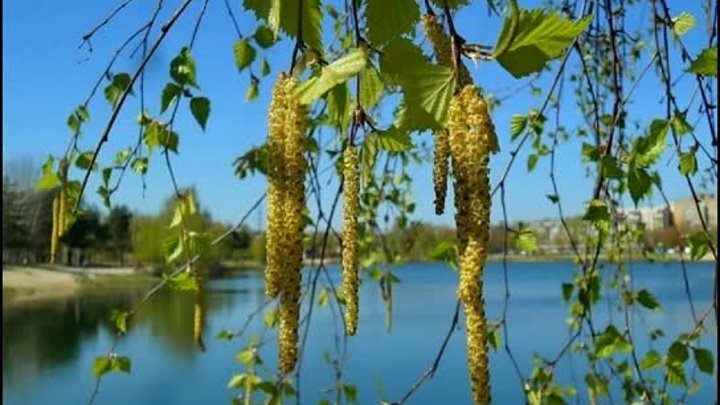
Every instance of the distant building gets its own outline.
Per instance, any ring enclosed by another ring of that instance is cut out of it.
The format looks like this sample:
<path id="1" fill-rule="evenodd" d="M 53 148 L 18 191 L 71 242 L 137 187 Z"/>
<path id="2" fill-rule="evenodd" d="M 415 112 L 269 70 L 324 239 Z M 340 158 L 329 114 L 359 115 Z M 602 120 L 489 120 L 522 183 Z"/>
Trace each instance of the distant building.
<path id="1" fill-rule="evenodd" d="M 640 207 L 632 209 L 620 210 L 620 214 L 624 220 L 624 223 L 628 226 L 633 226 L 642 225 L 646 231 L 661 230 L 666 229 L 674 225 L 674 217 L 672 211 L 665 206 L 652 206 L 650 207 Z"/>
<path id="2" fill-rule="evenodd" d="M 670 204 L 674 221 L 679 226 L 688 229 L 694 229 L 702 226 L 698 213 L 698 209 L 693 198 L 688 198 L 681 200 L 675 201 Z M 717 198 L 709 194 L 698 194 L 700 212 L 708 227 L 713 228 L 717 228 Z"/>

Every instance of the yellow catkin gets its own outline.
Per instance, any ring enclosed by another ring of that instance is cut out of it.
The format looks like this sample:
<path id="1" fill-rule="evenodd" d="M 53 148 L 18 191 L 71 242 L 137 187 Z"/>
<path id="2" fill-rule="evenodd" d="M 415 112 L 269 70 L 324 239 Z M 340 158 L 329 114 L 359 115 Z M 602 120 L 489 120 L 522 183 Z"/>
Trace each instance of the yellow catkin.
<path id="1" fill-rule="evenodd" d="M 487 110 L 487 105 L 479 90 L 474 86 L 468 85 L 452 99 L 448 112 L 447 126 L 455 184 L 456 220 L 458 236 L 460 243 L 460 278 L 457 295 L 464 305 L 467 328 L 467 336 L 468 366 L 475 405 L 486 405 L 490 403 L 490 396 L 486 324 L 483 296 L 483 270 L 487 255 L 487 245 L 489 238 L 490 204 L 489 173 L 488 164 L 495 130 Z"/>
<path id="2" fill-rule="evenodd" d="M 305 206 L 305 177 L 306 169 L 305 148 L 307 140 L 307 111 L 291 95 L 298 84 L 298 79 L 291 77 L 285 81 L 285 92 L 288 96 L 284 119 L 285 149 L 285 184 L 284 219 L 285 258 L 281 275 L 280 318 L 279 332 L 280 336 L 279 364 L 282 373 L 291 373 L 297 364 L 298 353 L 298 330 L 303 260 L 303 246 L 305 222 L 304 212 Z"/>
<path id="3" fill-rule="evenodd" d="M 357 148 L 353 145 L 347 145 L 343 155 L 343 174 L 344 178 L 343 189 L 343 202 L 344 206 L 342 255 L 343 275 L 343 291 L 347 309 L 346 320 L 346 335 L 355 335 L 357 331 L 359 304 L 358 292 L 359 284 L 359 278 L 358 274 L 359 260 L 358 251 L 359 247 L 358 232 L 359 200 L 359 182 L 358 155 Z"/>
<path id="4" fill-rule="evenodd" d="M 441 216 L 444 212 L 447 190 L 448 168 L 449 163 L 450 149 L 448 135 L 446 130 L 437 130 L 434 135 L 434 158 L 433 177 L 435 196 L 434 205 L 435 203 L 435 213 Z"/>
<path id="5" fill-rule="evenodd" d="M 202 332 L 204 324 L 204 311 L 201 298 L 201 293 L 197 292 L 195 296 L 194 311 L 193 333 L 194 341 L 197 344 L 201 351 L 205 351 L 205 347 L 204 342 L 202 336 Z"/>
<path id="6" fill-rule="evenodd" d="M 50 263 L 55 263 L 56 259 L 58 243 L 59 216 L 59 199 L 57 195 L 53 200 L 52 209 L 52 223 L 50 251 Z"/>
<path id="7" fill-rule="evenodd" d="M 442 26 L 437 20 L 436 16 L 428 14 L 424 14 L 422 18 L 422 23 L 426 37 L 428 38 L 435 53 L 438 64 L 449 67 L 453 67 L 452 51 L 450 39 L 444 30 Z M 473 82 L 465 64 L 461 60 L 458 66 L 458 85 L 462 87 Z"/>
<path id="8" fill-rule="evenodd" d="M 273 89 L 272 98 L 268 114 L 268 172 L 266 248 L 266 267 L 265 274 L 266 294 L 271 297 L 277 297 L 280 291 L 280 281 L 283 266 L 284 248 L 284 210 L 283 203 L 285 199 L 285 130 L 284 123 L 288 96 L 286 92 L 287 75 L 281 74 Z"/>

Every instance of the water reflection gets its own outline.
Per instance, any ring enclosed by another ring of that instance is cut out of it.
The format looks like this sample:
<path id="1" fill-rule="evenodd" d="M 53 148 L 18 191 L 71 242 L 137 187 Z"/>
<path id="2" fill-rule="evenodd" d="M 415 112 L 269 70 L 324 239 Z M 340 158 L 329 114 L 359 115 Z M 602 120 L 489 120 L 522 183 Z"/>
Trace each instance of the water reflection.
<path id="1" fill-rule="evenodd" d="M 246 340 L 224 342 L 214 338 L 221 329 L 237 330 L 265 300 L 262 273 L 244 273 L 233 277 L 208 281 L 202 300 L 206 313 L 204 337 L 208 350 L 202 354 L 193 342 L 193 294 L 161 292 L 134 317 L 128 336 L 122 339 L 118 352 L 133 357 L 133 370 L 130 376 L 114 374 L 104 380 L 99 402 L 107 405 L 171 403 L 175 405 L 204 403 L 229 404 L 232 392 L 225 387 L 230 376 L 243 369 L 233 358 Z M 109 320 L 112 310 L 130 307 L 141 295 L 141 291 L 122 291 L 117 293 L 88 295 L 67 299 L 3 307 L 3 404 L 34 404 L 73 405 L 86 401 L 94 383 L 90 371 L 93 358 L 106 352 L 111 346 L 114 327 Z M 455 305 L 457 274 L 438 264 L 411 264 L 396 269 L 402 282 L 396 285 L 392 334 L 385 333 L 383 304 L 376 284 L 366 279 L 361 288 L 360 334 L 350 339 L 346 368 L 348 381 L 358 384 L 359 403 L 379 403 L 379 399 L 398 399 L 430 363 L 446 331 Z M 568 263 L 512 264 L 508 273 L 512 295 L 509 308 L 510 343 L 525 375 L 529 374 L 534 354 L 554 355 L 568 334 L 565 322 L 567 307 L 561 303 L 560 283 L 570 281 L 575 267 Z M 669 337 L 685 331 L 691 324 L 679 265 L 642 265 L 634 266 L 634 287 L 655 290 L 663 307 L 663 312 L 638 311 L 633 319 L 639 329 L 635 342 L 642 353 L 651 344 L 663 353 L 668 341 L 650 343 L 645 332 L 653 328 L 664 327 Z M 333 386 L 334 374 L 322 359 L 324 351 L 334 349 L 334 319 L 327 307 L 315 311 L 303 365 L 302 390 L 304 404 L 313 404 L 323 397 L 322 389 Z M 414 403 L 469 403 L 463 328 L 459 328 L 449 345 L 437 376 L 414 396 Z M 505 352 L 491 353 L 491 376 L 496 403 L 522 403 L 522 392 Z M 707 305 L 712 289 L 713 264 L 694 264 L 689 267 L 690 284 L 699 309 Z M 502 311 L 504 288 L 501 265 L 490 265 L 486 277 L 486 300 L 488 316 L 495 319 Z M 609 321 L 623 322 L 615 309 L 618 299 L 606 290 L 594 316 L 601 330 Z M 558 373 L 564 384 L 583 384 L 584 366 L 579 359 L 559 364 Z M 706 381 L 703 389 L 694 399 L 706 404 L 716 397 L 717 389 Z M 266 368 L 274 371 L 275 344 L 268 344 L 262 353 Z M 710 335 L 702 339 L 702 346 L 714 349 L 717 339 L 715 324 Z M 250 327 L 250 332 L 262 330 L 262 316 Z M 339 270 L 331 269 L 334 284 L 338 286 Z M 578 402 L 587 402 L 582 388 Z M 385 395 L 376 392 L 380 380 Z"/>

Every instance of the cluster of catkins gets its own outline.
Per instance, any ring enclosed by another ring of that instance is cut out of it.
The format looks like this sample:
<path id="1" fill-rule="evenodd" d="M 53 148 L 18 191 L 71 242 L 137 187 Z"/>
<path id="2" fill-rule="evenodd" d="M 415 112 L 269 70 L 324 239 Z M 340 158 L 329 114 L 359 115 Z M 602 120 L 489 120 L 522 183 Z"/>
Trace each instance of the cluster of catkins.
<path id="1" fill-rule="evenodd" d="M 269 115 L 268 148 L 268 197 L 267 243 L 266 292 L 268 296 L 280 299 L 279 324 L 279 363 L 281 372 L 288 373 L 294 369 L 297 361 L 298 351 L 297 347 L 298 335 L 299 308 L 301 289 L 301 272 L 303 263 L 305 176 L 306 169 L 305 148 L 307 137 L 307 112 L 294 96 L 294 91 L 299 83 L 297 79 L 285 74 L 281 74 L 273 89 Z"/>
<path id="2" fill-rule="evenodd" d="M 499 150 L 494 126 L 489 115 L 486 102 L 479 90 L 472 82 L 466 67 L 461 63 L 453 66 L 450 40 L 434 16 L 425 14 L 422 19 L 425 33 L 433 47 L 439 64 L 457 69 L 457 82 L 461 91 L 453 97 L 448 111 L 446 128 L 435 132 L 434 186 L 436 195 L 435 208 L 438 215 L 443 214 L 447 190 L 448 160 L 452 162 L 454 181 L 457 235 L 459 241 L 460 263 L 460 276 L 458 296 L 464 306 L 467 330 L 468 365 L 474 402 L 478 405 L 488 405 L 491 400 L 489 373 L 486 318 L 485 314 L 482 281 L 489 237 L 490 208 L 489 155 Z"/>
<path id="3" fill-rule="evenodd" d="M 342 259 L 343 275 L 343 291 L 346 307 L 346 335 L 355 335 L 357 331 L 359 304 L 358 292 L 359 284 L 359 278 L 358 273 L 359 261 L 358 248 L 359 250 L 358 228 L 359 206 L 359 174 L 358 151 L 354 145 L 348 144 L 343 155 L 343 198 L 344 206 L 343 229 Z"/>

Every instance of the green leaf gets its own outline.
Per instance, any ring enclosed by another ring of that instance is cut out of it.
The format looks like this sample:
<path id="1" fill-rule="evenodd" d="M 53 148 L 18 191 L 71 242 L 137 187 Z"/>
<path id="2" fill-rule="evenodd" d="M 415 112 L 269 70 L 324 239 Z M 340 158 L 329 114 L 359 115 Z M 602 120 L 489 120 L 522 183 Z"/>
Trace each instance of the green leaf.
<path id="1" fill-rule="evenodd" d="M 139 157 L 135 159 L 134 159 L 132 163 L 131 164 L 132 169 L 139 174 L 143 175 L 147 173 L 148 168 L 148 164 L 149 162 L 147 157 Z"/>
<path id="2" fill-rule="evenodd" d="M 267 76 L 270 72 L 271 71 L 270 66 L 266 58 L 263 58 L 261 65 L 261 75 L 263 76 Z"/>
<path id="3" fill-rule="evenodd" d="M 272 46 L 275 42 L 275 35 L 270 27 L 265 25 L 261 25 L 257 27 L 253 37 L 256 43 L 262 48 L 266 49 Z"/>
<path id="4" fill-rule="evenodd" d="M 380 69 L 383 75 L 387 76 L 386 82 L 397 84 L 403 80 L 406 73 L 417 66 L 422 66 L 429 65 L 430 61 L 424 55 L 421 49 L 407 39 L 396 39 L 388 44 L 383 50 L 383 52 L 380 56 Z"/>
<path id="5" fill-rule="evenodd" d="M 458 266 L 458 255 L 457 250 L 455 244 L 449 241 L 443 241 L 438 244 L 429 255 L 429 259 L 443 261 L 449 264 L 453 270 L 457 270 Z"/>
<path id="6" fill-rule="evenodd" d="M 227 341 L 231 340 L 235 337 L 234 333 L 226 329 L 223 329 L 218 333 L 217 338 L 221 340 L 227 340 Z"/>
<path id="7" fill-rule="evenodd" d="M 354 403 L 357 402 L 357 389 L 355 385 L 353 384 L 344 384 L 343 387 L 343 391 L 348 402 Z"/>
<path id="8" fill-rule="evenodd" d="M 695 27 L 696 21 L 694 15 L 688 12 L 684 11 L 677 16 L 672 18 L 673 27 L 673 31 L 676 35 L 681 36 L 685 34 Z"/>
<path id="9" fill-rule="evenodd" d="M 493 330 L 489 330 L 487 335 L 487 339 L 490 346 L 496 351 L 498 351 L 500 343 L 500 334 L 499 330 L 496 328 Z"/>
<path id="10" fill-rule="evenodd" d="M 111 371 L 118 372 L 124 372 L 129 374 L 131 370 L 131 359 L 126 356 L 119 356 L 111 359 Z"/>
<path id="11" fill-rule="evenodd" d="M 688 71 L 697 74 L 707 76 L 717 76 L 717 46 L 704 49 L 697 58 L 691 64 Z"/>
<path id="12" fill-rule="evenodd" d="M 699 369 L 703 372 L 707 374 L 712 375 L 714 370 L 714 357 L 711 351 L 706 349 L 700 348 L 694 348 L 693 353 L 696 363 Z"/>
<path id="13" fill-rule="evenodd" d="M 652 185 L 652 179 L 645 169 L 631 165 L 628 171 L 628 187 L 632 200 L 637 207 L 638 202 L 648 194 Z"/>
<path id="14" fill-rule="evenodd" d="M 455 91 L 456 81 L 452 69 L 445 67 L 429 64 L 422 66 L 417 66 L 406 74 L 401 85 L 405 96 L 404 101 L 405 110 L 403 118 L 402 126 L 409 129 L 422 129 L 426 127 L 427 117 L 431 120 L 431 128 L 436 129 L 442 128 L 448 107 Z"/>
<path id="15" fill-rule="evenodd" d="M 528 121 L 528 117 L 524 115 L 519 114 L 515 114 L 511 117 L 510 126 L 510 132 L 511 140 L 515 140 L 524 131 L 527 126 Z"/>
<path id="16" fill-rule="evenodd" d="M 367 57 L 364 51 L 360 49 L 354 49 L 345 56 L 322 68 L 320 76 L 313 77 L 300 85 L 296 90 L 296 95 L 300 103 L 305 104 L 311 103 L 319 98 L 328 91 L 337 85 L 346 81 L 351 77 L 361 71 L 366 65 L 367 61 Z"/>
<path id="17" fill-rule="evenodd" d="M 515 240 L 515 245 L 517 249 L 523 252 L 533 253 L 538 250 L 536 237 L 533 231 L 529 229 L 525 228 L 520 228 L 517 233 Z"/>
<path id="18" fill-rule="evenodd" d="M 264 326 L 268 329 L 270 329 L 278 325 L 279 319 L 279 314 L 277 308 L 273 308 L 265 312 L 263 320 Z"/>
<path id="19" fill-rule="evenodd" d="M 640 366 L 642 370 L 650 369 L 656 367 L 660 364 L 662 359 L 659 353 L 654 350 L 649 350 L 646 354 L 642 360 L 641 359 Z"/>
<path id="20" fill-rule="evenodd" d="M 381 149 L 390 152 L 402 152 L 411 149 L 413 145 L 410 135 L 408 133 L 391 126 L 391 127 L 384 131 L 377 132 L 377 142 Z"/>
<path id="21" fill-rule="evenodd" d="M 683 364 L 688 360 L 689 356 L 687 346 L 679 341 L 674 341 L 670 346 L 668 350 L 668 355 L 667 353 L 669 363 L 678 363 Z"/>
<path id="22" fill-rule="evenodd" d="M 119 332 L 123 334 L 127 333 L 127 321 L 128 313 L 124 311 L 120 311 L 114 310 L 111 315 L 111 320 L 115 325 Z"/>
<path id="23" fill-rule="evenodd" d="M 78 106 L 74 113 L 78 118 L 80 122 L 86 122 L 90 120 L 90 117 L 88 112 L 85 106 L 81 105 L 79 106 Z"/>
<path id="24" fill-rule="evenodd" d="M 259 360 L 258 354 L 258 350 L 255 346 L 251 346 L 239 352 L 235 357 L 237 361 L 247 366 L 254 364 Z"/>
<path id="25" fill-rule="evenodd" d="M 547 62 L 560 56 L 564 49 L 570 46 L 577 36 L 585 30 L 592 20 L 590 16 L 575 21 L 571 21 L 561 17 L 558 13 L 547 14 L 544 9 L 535 9 L 531 10 L 521 10 L 516 35 L 506 51 L 497 57 L 498 63 L 516 78 L 522 77 L 541 70 Z M 496 43 L 500 44 L 507 40 L 503 35 L 509 35 L 509 29 L 503 29 Z M 504 23 L 507 27 L 510 23 L 509 16 Z"/>
<path id="26" fill-rule="evenodd" d="M 165 112 L 172 103 L 177 100 L 182 92 L 182 88 L 174 83 L 167 83 L 162 92 L 161 103 L 161 113 Z"/>
<path id="27" fill-rule="evenodd" d="M 193 115 L 196 120 L 203 130 L 205 130 L 208 118 L 210 111 L 210 100 L 205 97 L 193 97 L 190 102 L 190 108 Z"/>
<path id="28" fill-rule="evenodd" d="M 268 24 L 272 31 L 280 29 L 293 38 L 297 37 L 298 27 L 297 23 L 298 19 L 299 0 L 244 0 L 243 3 L 246 10 L 252 10 L 255 14 L 257 18 L 265 20 Z M 323 50 L 322 39 L 322 13 L 319 0 L 302 0 L 302 36 L 305 43 L 316 50 Z"/>
<path id="29" fill-rule="evenodd" d="M 531 154 L 528 156 L 527 165 L 527 170 L 528 172 L 532 172 L 537 164 L 540 157 L 536 154 Z"/>
<path id="30" fill-rule="evenodd" d="M 615 157 L 611 155 L 604 155 L 600 161 L 601 172 L 604 177 L 611 179 L 616 179 L 618 180 L 623 178 L 624 174 L 620 168 Z"/>
<path id="31" fill-rule="evenodd" d="M 94 361 L 93 366 L 93 376 L 96 378 L 100 377 L 110 371 L 111 371 L 111 359 L 105 355 L 101 357 L 97 357 Z"/>
<path id="32" fill-rule="evenodd" d="M 636 294 L 636 300 L 644 307 L 652 310 L 660 308 L 660 305 L 656 298 L 649 290 L 645 289 L 640 289 Z"/>
<path id="33" fill-rule="evenodd" d="M 470 0 L 432 0 L 433 4 L 438 7 L 443 8 L 446 4 L 450 10 L 455 10 L 461 7 L 470 3 Z"/>
<path id="34" fill-rule="evenodd" d="M 600 358 L 609 358 L 615 353 L 622 352 L 627 353 L 632 350 L 632 346 L 618 330 L 613 325 L 609 325 L 603 333 L 597 338 L 596 342 L 595 355 Z"/>
<path id="35" fill-rule="evenodd" d="M 80 132 L 80 125 L 81 127 L 80 121 L 75 112 L 74 112 L 68 117 L 67 122 L 68 126 L 71 130 L 74 135 L 78 135 Z"/>
<path id="36" fill-rule="evenodd" d="M 255 48 L 251 45 L 247 39 L 239 40 L 235 43 L 234 48 L 235 63 L 240 73 L 254 61 L 256 56 L 256 52 Z"/>
<path id="37" fill-rule="evenodd" d="M 246 92 L 245 99 L 247 101 L 254 101 L 252 100 L 258 99 L 257 98 L 259 94 L 259 90 L 258 81 L 256 80 L 251 80 L 250 84 Z"/>
<path id="38" fill-rule="evenodd" d="M 574 285 L 570 283 L 562 283 L 562 298 L 563 302 L 568 302 L 572 295 L 574 287 Z"/>
<path id="39" fill-rule="evenodd" d="M 38 182 L 36 186 L 39 189 L 51 189 L 60 185 L 60 180 L 57 174 L 54 170 L 54 158 L 50 155 L 44 164 L 43 163 L 42 170 L 42 176 Z"/>
<path id="40" fill-rule="evenodd" d="M 685 114 L 677 112 L 671 117 L 670 124 L 674 132 L 678 135 L 684 135 L 692 133 L 694 129 L 692 125 L 687 122 Z"/>
<path id="41" fill-rule="evenodd" d="M 75 165 L 79 168 L 85 170 L 87 170 L 91 168 L 92 160 L 94 153 L 93 151 L 85 151 L 79 155 L 75 161 Z"/>
<path id="42" fill-rule="evenodd" d="M 697 158 L 696 157 L 694 149 L 693 151 L 680 153 L 679 164 L 679 168 L 680 172 L 684 175 L 693 175 L 697 172 L 698 168 Z"/>
<path id="43" fill-rule="evenodd" d="M 109 84 L 105 89 L 105 94 L 106 98 L 113 106 L 117 105 L 122 94 L 128 89 L 130 85 L 131 79 L 130 75 L 126 73 L 120 73 L 113 76 L 110 86 Z"/>
<path id="44" fill-rule="evenodd" d="M 227 385 L 227 388 L 232 389 L 236 389 L 245 388 L 245 382 L 247 378 L 247 374 L 243 373 L 233 375 Z"/>
<path id="45" fill-rule="evenodd" d="M 708 250 L 708 242 L 703 232 L 698 231 L 689 238 L 688 242 L 689 241 L 691 252 L 690 251 L 691 259 L 696 261 L 701 259 L 707 254 Z"/>
<path id="46" fill-rule="evenodd" d="M 102 170 L 102 172 L 103 184 L 107 186 L 109 183 L 113 169 L 111 167 L 107 167 Z"/>
<path id="47" fill-rule="evenodd" d="M 330 90 L 327 95 L 327 114 L 331 124 L 342 131 L 345 127 L 346 128 L 350 119 L 351 109 L 351 101 L 347 83 L 340 83 Z"/>
<path id="48" fill-rule="evenodd" d="M 181 86 L 189 85 L 198 88 L 196 80 L 196 65 L 188 47 L 183 47 L 178 55 L 171 61 L 170 68 L 170 75 L 175 82 Z"/>
<path id="49" fill-rule="evenodd" d="M 329 303 L 329 290 L 326 288 L 322 288 L 319 293 L 318 296 L 318 305 L 321 307 L 327 306 Z"/>
<path id="50" fill-rule="evenodd" d="M 197 291 L 198 287 L 197 278 L 191 274 L 187 272 L 183 272 L 171 277 L 163 276 L 165 280 L 170 288 L 176 291 Z"/>
<path id="51" fill-rule="evenodd" d="M 686 386 L 687 384 L 685 371 L 683 365 L 680 363 L 672 363 L 666 365 L 667 373 L 667 380 L 669 384 L 677 386 Z"/>
<path id="52" fill-rule="evenodd" d="M 367 30 L 368 39 L 375 45 L 380 45 L 404 34 L 412 32 L 420 16 L 418 4 L 413 0 L 395 0 L 391 1 L 381 0 L 367 0 L 366 12 Z"/>
<path id="53" fill-rule="evenodd" d="M 650 126 L 648 135 L 639 138 L 634 142 L 633 147 L 631 160 L 638 166 L 643 168 L 648 167 L 655 163 L 660 157 L 666 146 L 666 139 L 670 126 L 668 120 L 654 119 Z"/>
<path id="54" fill-rule="evenodd" d="M 360 73 L 360 95 L 359 100 L 364 109 L 368 110 L 373 108 L 381 99 L 383 91 L 383 84 L 377 70 L 369 63 Z"/>
<path id="55" fill-rule="evenodd" d="M 556 194 L 551 194 L 553 195 L 548 195 L 546 196 L 553 204 L 557 204 L 558 203 L 560 199 L 558 195 Z"/>

